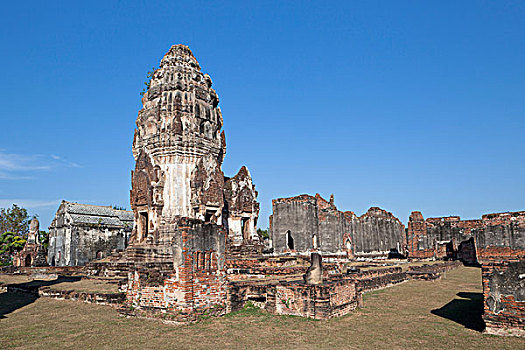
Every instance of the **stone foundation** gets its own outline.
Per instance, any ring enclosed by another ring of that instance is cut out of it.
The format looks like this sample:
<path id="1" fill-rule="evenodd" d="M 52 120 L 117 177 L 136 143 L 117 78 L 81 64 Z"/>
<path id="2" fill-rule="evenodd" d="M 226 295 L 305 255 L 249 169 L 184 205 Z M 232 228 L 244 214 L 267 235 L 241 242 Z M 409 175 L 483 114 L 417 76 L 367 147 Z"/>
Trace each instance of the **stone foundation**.
<path id="1" fill-rule="evenodd" d="M 447 262 L 435 264 L 431 265 L 425 264 L 421 266 L 409 266 L 407 273 L 411 279 L 429 280 L 433 280 L 440 279 L 444 273 L 450 270 L 463 266 L 462 262 L 456 261 Z"/>
<path id="2" fill-rule="evenodd" d="M 328 319 L 344 315 L 354 310 L 358 305 L 360 298 L 360 294 L 357 289 L 355 281 L 348 279 L 342 279 L 335 281 L 328 281 L 318 285 L 310 285 L 298 280 L 263 283 L 253 282 L 233 282 L 229 284 L 227 302 L 227 312 L 239 310 L 249 301 L 269 312 L 281 315 L 291 315 L 319 319 Z"/>

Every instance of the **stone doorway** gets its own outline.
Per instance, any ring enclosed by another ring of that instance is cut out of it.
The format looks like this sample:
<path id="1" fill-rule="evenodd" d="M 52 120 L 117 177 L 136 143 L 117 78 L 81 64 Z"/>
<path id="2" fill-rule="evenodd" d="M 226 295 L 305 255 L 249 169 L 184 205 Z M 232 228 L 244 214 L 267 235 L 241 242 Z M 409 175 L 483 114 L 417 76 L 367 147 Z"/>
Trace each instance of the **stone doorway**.
<path id="1" fill-rule="evenodd" d="M 241 218 L 241 229 L 243 236 L 243 238 L 245 241 L 250 239 L 250 228 L 248 224 L 249 220 L 249 218 L 243 218 L 245 217 Z"/>
<path id="2" fill-rule="evenodd" d="M 139 212 L 139 220 L 138 231 L 139 242 L 141 242 L 145 240 L 148 234 L 149 230 L 149 220 L 147 211 L 143 211 L 145 212 Z"/>
<path id="3" fill-rule="evenodd" d="M 292 250 L 296 249 L 294 247 L 294 240 L 290 230 L 288 230 L 286 234 L 286 241 L 288 249 Z"/>

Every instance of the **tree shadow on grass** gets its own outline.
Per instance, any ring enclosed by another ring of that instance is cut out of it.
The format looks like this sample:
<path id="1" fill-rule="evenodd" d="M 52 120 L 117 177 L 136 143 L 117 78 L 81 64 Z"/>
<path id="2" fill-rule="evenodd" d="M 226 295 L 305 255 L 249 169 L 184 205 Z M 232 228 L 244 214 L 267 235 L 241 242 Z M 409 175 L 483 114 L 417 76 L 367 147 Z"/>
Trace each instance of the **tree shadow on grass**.
<path id="1" fill-rule="evenodd" d="M 0 293 L 0 319 L 5 318 L 5 315 L 34 302 L 35 300 L 39 298 L 38 291 L 40 287 L 48 286 L 64 282 L 70 282 L 79 281 L 81 277 L 67 277 L 61 276 L 54 280 L 35 280 L 30 282 L 7 285 L 7 292 L 3 293 Z"/>
<path id="2" fill-rule="evenodd" d="M 483 302 L 483 294 L 481 293 L 460 292 L 456 294 L 459 298 L 454 299 L 442 307 L 431 311 L 432 314 L 451 320 L 460 324 L 467 328 L 481 332 L 485 329 L 485 324 L 482 317 L 484 311 Z"/>

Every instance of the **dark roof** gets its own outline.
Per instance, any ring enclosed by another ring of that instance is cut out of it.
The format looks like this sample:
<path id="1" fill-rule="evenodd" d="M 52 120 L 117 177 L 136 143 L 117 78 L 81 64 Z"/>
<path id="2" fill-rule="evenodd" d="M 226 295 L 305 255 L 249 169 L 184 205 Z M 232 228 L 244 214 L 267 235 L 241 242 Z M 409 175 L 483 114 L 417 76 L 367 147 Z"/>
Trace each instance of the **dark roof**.
<path id="1" fill-rule="evenodd" d="M 127 227 L 132 228 L 133 226 L 134 216 L 132 211 L 114 209 L 109 206 L 102 206 L 83 204 L 64 201 L 65 211 L 71 216 L 72 224 L 96 224 L 117 227 Z"/>

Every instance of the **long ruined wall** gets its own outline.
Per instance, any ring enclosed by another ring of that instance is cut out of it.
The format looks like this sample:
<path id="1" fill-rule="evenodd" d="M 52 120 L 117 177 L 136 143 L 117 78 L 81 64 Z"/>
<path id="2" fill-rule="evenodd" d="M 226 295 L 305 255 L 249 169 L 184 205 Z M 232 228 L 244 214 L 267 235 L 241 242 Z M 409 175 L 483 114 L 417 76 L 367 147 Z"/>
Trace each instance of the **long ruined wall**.
<path id="1" fill-rule="evenodd" d="M 376 207 L 370 208 L 367 213 L 359 217 L 352 212 L 340 212 L 334 204 L 333 195 L 328 202 L 317 193 L 316 196 L 302 195 L 294 197 L 276 199 L 272 201 L 273 211 L 270 221 L 270 231 L 274 253 L 279 254 L 290 252 L 305 254 L 309 252 L 319 250 L 324 253 L 354 256 L 385 256 L 392 249 L 397 249 L 402 252 L 406 244 L 404 225 L 395 217 L 391 213 Z"/>
<path id="2" fill-rule="evenodd" d="M 441 258 L 447 257 L 460 259 L 467 263 L 481 263 L 484 300 L 484 317 L 487 333 L 502 335 L 518 335 L 525 336 L 525 211 L 488 214 L 483 215 L 481 220 L 461 220 L 458 216 L 424 219 L 420 212 L 413 212 L 410 217 L 408 227 L 408 237 L 409 257 L 426 258 L 432 257 Z"/>
<path id="3" fill-rule="evenodd" d="M 273 213 L 270 219 L 270 231 L 274 252 L 279 254 L 289 250 L 306 251 L 314 248 L 313 238 L 319 236 L 319 223 L 317 206 L 317 202 L 314 197 L 306 195 L 302 195 L 292 198 L 276 199 L 272 201 L 273 207 Z M 289 231 L 294 243 L 291 242 L 287 232 Z M 331 237 L 324 237 L 329 240 Z"/>
<path id="4" fill-rule="evenodd" d="M 489 214 L 483 215 L 481 220 L 462 220 L 457 216 L 424 219 L 420 212 L 416 211 L 410 214 L 407 233 L 409 256 L 415 258 L 428 258 L 432 257 L 441 258 L 447 257 L 452 258 L 457 258 L 457 254 L 471 255 L 470 260 L 481 256 L 494 249 L 505 248 L 521 250 L 525 245 L 525 211 Z M 475 252 L 471 252 L 459 249 L 459 246 L 470 240 L 473 240 Z"/>
<path id="5" fill-rule="evenodd" d="M 351 231 L 354 244 L 354 250 L 356 255 L 365 254 L 384 253 L 388 253 L 390 249 L 396 249 L 400 252 L 403 252 L 406 242 L 404 225 L 395 217 L 389 212 L 377 207 L 372 207 L 363 216 L 352 218 L 355 223 L 355 228 Z"/>

